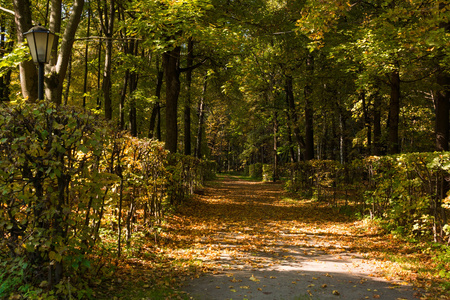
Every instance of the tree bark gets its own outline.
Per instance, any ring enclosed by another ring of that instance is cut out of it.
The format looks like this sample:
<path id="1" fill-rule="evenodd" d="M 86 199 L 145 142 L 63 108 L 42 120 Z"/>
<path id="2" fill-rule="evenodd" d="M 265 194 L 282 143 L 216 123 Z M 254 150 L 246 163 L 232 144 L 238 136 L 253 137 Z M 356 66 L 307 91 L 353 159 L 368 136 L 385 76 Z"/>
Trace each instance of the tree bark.
<path id="1" fill-rule="evenodd" d="M 193 48 L 194 44 L 192 38 L 189 38 L 188 43 L 187 63 L 186 80 L 186 96 L 184 108 L 184 155 L 191 155 L 191 94 L 192 72 L 192 68 L 194 55 L 193 54 Z"/>
<path id="2" fill-rule="evenodd" d="M 372 154 L 375 155 L 381 155 L 381 99 L 378 93 L 375 93 L 374 97 L 374 101 L 373 122 L 373 135 Z"/>
<path id="3" fill-rule="evenodd" d="M 35 102 L 38 97 L 38 83 L 37 70 L 35 64 L 31 61 L 25 61 L 19 64 L 20 80 L 22 96 L 27 99 L 31 102 Z M 27 32 L 33 26 L 32 21 L 31 8 L 31 4 L 29 0 L 13 0 L 14 9 L 15 13 L 15 20 L 18 43 L 22 43 L 26 41 L 25 40 L 23 33 Z"/>
<path id="4" fill-rule="evenodd" d="M 71 55 L 76 32 L 81 19 L 81 15 L 83 10 L 84 0 L 75 0 L 61 40 L 59 53 L 56 60 L 52 60 L 46 69 L 50 75 L 44 81 L 46 87 L 45 92 L 48 99 L 58 105 L 60 105 L 62 101 L 63 89 L 63 83 L 68 69 L 69 59 Z M 51 21 L 56 23 L 50 23 L 50 28 L 60 30 L 60 25 L 61 19 L 57 20 L 58 13 L 51 13 Z M 52 10 L 61 10 L 61 6 L 57 6 L 57 0 L 54 5 L 52 2 Z M 52 61 L 56 61 L 55 65 L 53 65 Z"/>
<path id="5" fill-rule="evenodd" d="M 130 71 L 129 74 L 130 79 L 129 80 L 129 86 L 130 90 L 129 94 L 131 98 L 130 105 L 129 119 L 130 123 L 130 127 L 131 135 L 135 137 L 138 137 L 137 116 L 136 100 L 133 96 L 133 94 L 136 90 L 138 85 L 139 75 L 134 71 Z M 138 42 L 136 41 L 130 41 L 130 46 L 129 52 L 135 56 L 139 55 L 138 54 Z"/>
<path id="6" fill-rule="evenodd" d="M 110 0 L 109 11 L 109 16 L 105 8 L 104 23 L 102 20 L 103 33 L 104 31 L 106 39 L 105 44 L 105 59 L 103 71 L 103 75 L 102 90 L 104 102 L 105 116 L 107 120 L 112 120 L 112 110 L 111 87 L 112 53 L 112 38 L 114 25 L 115 13 L 115 4 L 114 0 Z"/>
<path id="7" fill-rule="evenodd" d="M 305 142 L 306 146 L 305 153 L 305 159 L 310 160 L 314 159 L 314 131 L 313 127 L 314 123 L 314 111 L 313 104 L 311 99 L 312 89 L 311 85 L 308 83 L 305 87 L 304 91 L 305 101 Z M 313 62 L 314 63 L 312 55 L 310 55 L 307 60 L 307 67 L 308 77 L 312 77 L 313 72 L 314 68 Z"/>
<path id="8" fill-rule="evenodd" d="M 395 154 L 399 153 L 400 149 L 399 142 L 399 125 L 400 103 L 400 79 L 399 72 L 400 71 L 396 70 L 391 73 L 391 82 L 390 80 L 391 88 L 390 110 L 389 113 L 389 137 L 388 154 Z"/>
<path id="9" fill-rule="evenodd" d="M 86 95 L 87 91 L 88 75 L 88 65 L 89 59 L 88 61 L 89 53 L 89 41 L 86 41 L 85 48 L 84 67 L 84 72 L 83 91 L 83 108 L 87 107 L 86 106 L 86 99 L 87 99 Z M 90 31 L 91 13 L 90 2 L 89 0 L 88 5 L 89 5 L 88 10 L 87 33 L 86 34 L 87 37 L 91 36 L 90 35 Z"/>
<path id="10" fill-rule="evenodd" d="M 440 89 L 436 91 L 434 96 L 435 102 L 435 111 L 436 121 L 435 125 L 436 145 L 436 151 L 449 151 L 449 126 L 450 118 L 449 114 L 450 104 L 450 75 L 442 70 L 437 74 L 437 82 L 440 87 Z M 447 33 L 450 32 L 450 22 L 443 23 L 439 27 L 444 28 Z M 439 8 L 443 9 L 445 4 L 441 3 Z"/>
<path id="11" fill-rule="evenodd" d="M 200 98 L 198 106 L 198 119 L 197 140 L 194 154 L 196 158 L 201 158 L 202 154 L 201 148 L 202 144 L 203 129 L 204 121 L 204 104 L 206 95 L 207 83 L 207 75 L 205 75 L 204 80 L 202 95 Z"/>
<path id="12" fill-rule="evenodd" d="M 277 111 L 274 112 L 273 129 L 273 142 L 274 156 L 272 180 L 275 182 L 279 179 L 278 174 L 278 124 L 278 115 Z"/>
<path id="13" fill-rule="evenodd" d="M 125 127 L 125 104 L 126 96 L 128 88 L 129 77 L 129 70 L 127 69 L 124 76 L 122 89 L 120 98 L 119 109 L 119 119 L 120 117 L 119 124 L 119 129 L 124 131 Z"/>
<path id="14" fill-rule="evenodd" d="M 177 139 L 178 135 L 177 116 L 178 100 L 180 89 L 179 71 L 180 47 L 175 47 L 173 50 L 165 52 L 163 55 L 164 65 L 164 72 L 166 80 L 166 128 L 165 145 L 166 149 L 172 153 L 177 153 Z"/>
<path id="15" fill-rule="evenodd" d="M 364 125 L 367 129 L 367 148 L 369 153 L 372 145 L 372 128 L 369 111 L 370 109 L 370 100 L 367 104 L 365 92 L 361 92 L 360 97 L 362 101 L 364 120 Z"/>
<path id="16" fill-rule="evenodd" d="M 159 62 L 158 61 L 156 62 L 157 68 L 157 79 L 155 93 L 156 98 L 156 102 L 153 107 L 152 112 L 150 119 L 149 138 L 153 138 L 155 135 L 155 126 L 156 128 L 156 138 L 161 141 L 160 120 L 160 111 L 161 107 L 160 103 L 161 93 L 163 81 L 164 72 L 163 71 L 163 66 L 160 70 L 159 66 Z M 156 120 L 158 120 L 158 123 L 156 123 Z"/>
<path id="17" fill-rule="evenodd" d="M 293 89 L 293 79 L 290 75 L 285 77 L 286 82 L 285 84 L 286 100 L 288 107 L 288 118 L 292 126 L 294 135 L 298 149 L 305 148 L 305 142 L 302 136 L 301 137 L 298 121 L 298 116 L 295 104 Z M 301 159 L 300 154 L 297 160 L 300 161 Z"/>

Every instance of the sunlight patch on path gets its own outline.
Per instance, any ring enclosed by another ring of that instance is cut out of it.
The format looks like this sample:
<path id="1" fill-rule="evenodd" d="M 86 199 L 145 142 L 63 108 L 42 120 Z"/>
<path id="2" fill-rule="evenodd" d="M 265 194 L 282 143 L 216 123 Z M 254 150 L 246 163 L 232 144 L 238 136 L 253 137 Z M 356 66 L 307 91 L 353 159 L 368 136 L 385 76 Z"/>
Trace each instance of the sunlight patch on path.
<path id="1" fill-rule="evenodd" d="M 189 293 L 195 299 L 219 300 L 226 299 L 366 299 L 415 299 L 416 292 L 412 286 L 398 280 L 387 280 L 381 276 L 388 263 L 368 259 L 352 250 L 356 240 L 368 233 L 358 233 L 354 221 L 339 215 L 331 208 L 321 203 L 301 202 L 295 203 L 283 201 L 281 197 L 283 192 L 279 185 L 242 181 L 223 181 L 220 188 L 207 188 L 204 195 L 187 207 L 182 219 L 186 224 L 185 239 L 195 236 L 191 246 L 197 252 L 197 257 L 210 272 L 206 275 L 188 282 L 183 290 Z M 204 226 L 193 225 L 197 222 Z M 182 230 L 177 235 L 182 236 Z"/>

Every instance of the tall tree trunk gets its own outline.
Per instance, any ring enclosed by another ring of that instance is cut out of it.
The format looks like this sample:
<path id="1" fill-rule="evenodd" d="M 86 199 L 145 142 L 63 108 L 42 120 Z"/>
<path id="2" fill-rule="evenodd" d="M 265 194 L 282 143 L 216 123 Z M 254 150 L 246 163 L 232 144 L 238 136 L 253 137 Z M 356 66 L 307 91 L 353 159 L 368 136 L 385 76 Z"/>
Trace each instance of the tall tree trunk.
<path id="1" fill-rule="evenodd" d="M 157 78 L 156 87 L 155 91 L 156 101 L 153 107 L 152 112 L 150 119 L 149 138 L 153 138 L 155 135 L 155 126 L 156 128 L 156 138 L 161 141 L 160 120 L 160 111 L 161 107 L 160 102 L 163 79 L 164 72 L 163 71 L 163 67 L 159 68 L 159 63 L 158 59 L 156 63 L 157 67 Z M 158 120 L 158 123 L 156 123 L 156 120 Z"/>
<path id="2" fill-rule="evenodd" d="M 396 70 L 391 73 L 391 81 L 390 79 L 391 91 L 390 107 L 389 116 L 389 137 L 388 154 L 395 154 L 399 153 L 400 149 L 399 142 L 399 125 L 400 103 L 400 79 L 399 72 L 400 71 Z"/>
<path id="3" fill-rule="evenodd" d="M 50 22 L 49 26 L 49 30 L 55 34 L 53 45 L 51 50 L 52 52 L 50 60 L 49 65 L 52 66 L 56 65 L 57 61 L 58 48 L 60 37 L 59 39 L 59 34 L 61 33 L 62 11 L 62 0 L 51 0 Z"/>
<path id="4" fill-rule="evenodd" d="M 69 59 L 69 64 L 67 73 L 67 77 L 66 90 L 64 96 L 64 105 L 67 105 L 68 103 L 69 96 L 70 92 L 70 87 L 72 79 L 72 56 L 70 56 Z"/>
<path id="5" fill-rule="evenodd" d="M 297 162 L 297 159 L 295 155 L 294 147 L 294 143 L 292 137 L 293 133 L 292 132 L 292 121 L 289 112 L 286 113 L 287 121 L 287 135 L 289 147 L 290 160 L 293 164 L 293 162 Z"/>
<path id="6" fill-rule="evenodd" d="M 434 101 L 435 99 L 435 111 L 436 119 L 435 123 L 436 145 L 436 151 L 449 151 L 449 120 L 450 98 L 450 76 L 442 73 L 438 75 L 437 82 L 441 88 L 441 89 L 435 92 Z"/>
<path id="7" fill-rule="evenodd" d="M 127 69 L 124 76 L 124 80 L 121 93 L 119 107 L 119 116 L 120 120 L 119 121 L 119 129 L 124 131 L 125 127 L 125 103 L 128 87 L 130 73 L 129 69 Z"/>
<path id="8" fill-rule="evenodd" d="M 273 129 L 273 145 L 274 153 L 273 172 L 273 182 L 275 182 L 279 179 L 278 174 L 278 115 L 277 111 L 274 112 Z"/>
<path id="9" fill-rule="evenodd" d="M 186 80 L 186 97 L 184 107 L 184 155 L 191 155 L 191 92 L 192 72 L 191 68 L 193 63 L 194 54 L 193 56 L 193 46 L 194 44 L 192 38 L 189 38 L 188 43 L 187 63 Z"/>
<path id="10" fill-rule="evenodd" d="M 57 56 L 56 53 L 57 46 L 55 43 L 53 49 L 54 57 L 46 67 L 47 76 L 44 81 L 46 87 L 45 92 L 48 99 L 58 105 L 60 105 L 62 101 L 64 81 L 68 68 L 70 57 L 72 54 L 72 50 L 76 32 L 81 19 L 81 15 L 83 11 L 84 0 L 74 0 L 66 25 L 64 32 L 61 36 L 60 45 Z M 57 32 L 61 30 L 61 10 L 62 12 L 61 0 L 52 0 L 52 9 L 50 21 L 50 30 L 54 30 Z M 60 12 L 53 12 L 53 10 L 60 10 Z M 60 39 L 54 39 L 58 41 Z"/>
<path id="11" fill-rule="evenodd" d="M 305 142 L 306 146 L 305 153 L 305 159 L 308 160 L 314 159 L 314 133 L 313 129 L 314 121 L 314 110 L 312 100 L 311 98 L 312 94 L 312 86 L 308 83 L 305 87 L 304 91 L 305 101 L 305 137 L 306 135 Z M 307 66 L 306 66 L 308 74 L 309 80 L 307 81 L 311 82 L 312 74 L 314 70 L 314 63 L 312 55 L 310 55 L 307 60 Z"/>
<path id="12" fill-rule="evenodd" d="M 194 154 L 196 158 L 201 158 L 202 154 L 201 150 L 202 142 L 203 131 L 204 119 L 204 104 L 206 95 L 207 83 L 207 75 L 205 75 L 204 80 L 202 95 L 199 100 L 198 109 L 198 123 L 197 136 L 197 140 Z"/>
<path id="13" fill-rule="evenodd" d="M 370 100 L 368 104 L 366 101 L 366 96 L 365 92 L 361 92 L 360 97 L 362 101 L 364 120 L 364 127 L 366 127 L 367 131 L 367 145 L 369 153 L 372 146 L 372 128 L 369 111 L 370 109 Z"/>
<path id="14" fill-rule="evenodd" d="M 137 89 L 139 76 L 138 75 L 135 71 L 131 71 L 129 74 L 130 78 L 129 83 L 130 91 L 129 95 L 131 96 L 130 107 L 129 119 L 130 123 L 130 127 L 131 135 L 135 137 L 139 136 L 138 135 L 137 120 L 137 115 L 136 100 L 133 94 L 136 90 Z M 138 42 L 136 41 L 130 41 L 130 53 L 134 54 L 136 57 L 138 54 Z"/>
<path id="15" fill-rule="evenodd" d="M 110 0 L 109 6 L 109 10 L 105 7 L 104 12 L 104 21 L 102 20 L 102 24 L 103 30 L 102 30 L 105 34 L 106 39 L 105 44 L 105 59 L 103 71 L 103 77 L 102 90 L 104 102 L 105 116 L 107 120 L 112 120 L 112 110 L 111 87 L 111 81 L 112 59 L 112 39 L 114 26 L 115 12 L 115 0 Z M 105 1 L 105 6 L 107 3 Z"/>
<path id="16" fill-rule="evenodd" d="M 437 74 L 437 82 L 440 87 L 439 91 L 436 91 L 434 96 L 435 102 L 435 107 L 436 121 L 435 125 L 436 145 L 436 151 L 449 151 L 449 124 L 450 118 L 449 114 L 450 104 L 450 75 L 442 71 Z M 448 33 L 450 32 L 450 22 L 444 22 L 439 25 Z M 440 9 L 444 9 L 445 6 L 444 3 L 440 3 Z"/>
<path id="17" fill-rule="evenodd" d="M 288 107 L 288 120 L 292 126 L 293 131 L 297 146 L 297 149 L 305 148 L 305 142 L 302 136 L 301 137 L 298 121 L 298 116 L 295 104 L 293 89 L 293 80 L 292 76 L 285 76 L 285 81 L 286 79 L 285 86 L 286 100 Z M 298 161 L 302 160 L 301 159 L 300 155 L 298 155 Z"/>
<path id="18" fill-rule="evenodd" d="M 102 72 L 101 68 L 102 62 L 102 38 L 103 32 L 104 31 L 100 30 L 99 35 L 98 47 L 97 60 L 97 91 L 101 91 L 101 84 Z M 102 106 L 102 100 L 101 96 L 99 92 L 97 92 L 97 98 L 96 100 L 97 110 L 100 110 Z"/>
<path id="19" fill-rule="evenodd" d="M 88 61 L 89 53 L 89 41 L 86 41 L 85 47 L 84 66 L 84 73 L 83 94 L 83 103 L 82 105 L 84 109 L 86 107 L 86 103 L 87 95 L 86 97 L 87 92 L 88 74 L 88 65 L 89 59 Z M 90 32 L 91 12 L 90 1 L 88 1 L 88 12 L 87 31 L 86 36 L 88 37 L 90 36 Z"/>
<path id="20" fill-rule="evenodd" d="M 375 155 L 381 155 L 381 99 L 377 91 L 374 96 L 373 125 L 374 129 L 373 130 L 373 141 L 372 154 Z"/>
<path id="21" fill-rule="evenodd" d="M 166 137 L 165 146 L 172 154 L 177 152 L 177 141 L 178 133 L 177 116 L 178 100 L 180 89 L 179 71 L 180 47 L 175 47 L 173 50 L 165 52 L 163 55 L 164 65 L 164 72 L 166 80 Z"/>
<path id="22" fill-rule="evenodd" d="M 342 109 L 339 109 L 339 151 L 340 163 L 343 164 L 346 160 L 346 145 L 345 141 L 346 135 L 345 127 L 346 119 Z"/>
<path id="23" fill-rule="evenodd" d="M 28 99 L 28 101 L 33 102 L 37 100 L 38 96 L 38 81 L 37 72 L 35 64 L 31 61 L 24 61 L 19 64 L 20 78 L 21 89 L 23 97 Z M 25 42 L 25 39 L 23 33 L 27 32 L 32 26 L 31 3 L 29 0 L 13 0 L 15 15 L 16 32 L 17 34 L 18 42 L 21 43 Z"/>

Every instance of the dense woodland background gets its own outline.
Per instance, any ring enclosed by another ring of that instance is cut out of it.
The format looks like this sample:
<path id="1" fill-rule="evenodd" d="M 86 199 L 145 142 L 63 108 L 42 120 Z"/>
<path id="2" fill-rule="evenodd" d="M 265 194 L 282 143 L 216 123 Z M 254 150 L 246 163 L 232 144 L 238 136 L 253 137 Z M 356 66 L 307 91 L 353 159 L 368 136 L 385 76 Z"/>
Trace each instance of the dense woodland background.
<path id="1" fill-rule="evenodd" d="M 269 180 L 283 179 L 288 190 L 336 202 L 336 195 L 353 195 L 360 213 L 390 220 L 392 228 L 406 234 L 420 235 L 443 244 L 449 242 L 448 211 L 449 145 L 450 73 L 450 3 L 437 0 L 356 0 L 352 1 L 288 0 L 201 0 L 197 1 L 155 0 L 46 0 L 0 0 L 0 68 L 2 196 L 0 225 L 2 266 L 9 271 L 0 276 L 0 295 L 10 295 L 23 280 L 21 293 L 63 295 L 68 275 L 90 267 L 98 249 L 102 228 L 109 228 L 117 241 L 117 253 L 120 258 L 122 243 L 131 239 L 134 224 L 153 224 L 161 219 L 165 207 L 177 205 L 217 171 L 238 171 Z M 38 22 L 57 34 L 51 61 L 46 67 L 45 89 L 46 99 L 42 104 L 37 101 L 37 73 L 22 35 Z M 88 290 L 83 280 L 71 280 L 84 298 Z"/>

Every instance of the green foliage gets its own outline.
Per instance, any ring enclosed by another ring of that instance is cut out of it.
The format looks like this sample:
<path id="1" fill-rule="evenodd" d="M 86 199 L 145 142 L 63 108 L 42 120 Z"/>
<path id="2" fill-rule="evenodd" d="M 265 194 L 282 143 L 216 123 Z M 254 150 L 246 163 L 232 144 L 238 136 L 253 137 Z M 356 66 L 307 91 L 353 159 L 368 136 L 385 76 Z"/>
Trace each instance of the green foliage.
<path id="1" fill-rule="evenodd" d="M 99 172 L 99 159 L 104 146 L 108 141 L 106 131 L 99 120 L 93 116 L 72 108 L 61 110 L 47 104 L 22 104 L 4 107 L 0 111 L 1 136 L 0 155 L 1 172 L 0 180 L 1 198 L 0 232 L 2 236 L 1 256 L 21 260 L 24 272 L 16 272 L 17 266 L 10 259 L 6 269 L 10 276 L 3 279 L 2 285 L 13 282 L 18 273 L 30 287 L 38 285 L 44 290 L 50 290 L 62 282 L 67 270 L 84 272 L 82 268 L 74 270 L 71 258 L 81 256 L 93 247 L 96 233 L 92 225 L 99 221 L 100 217 L 90 210 L 98 211 L 102 198 L 98 197 L 102 189 L 110 184 L 111 178 L 108 174 Z"/>
<path id="2" fill-rule="evenodd" d="M 249 166 L 249 176 L 252 178 L 262 178 L 262 164 L 260 163 L 256 163 Z"/>
<path id="3" fill-rule="evenodd" d="M 387 228 L 400 235 L 434 240 L 440 242 L 449 241 L 449 225 L 445 223 L 449 210 L 450 197 L 446 195 L 450 189 L 448 184 L 450 157 L 449 153 L 412 153 L 393 156 L 378 157 L 374 156 L 359 160 L 355 160 L 351 164 L 341 165 L 333 161 L 308 161 L 289 165 L 290 177 L 285 186 L 288 191 L 295 192 L 301 191 L 305 196 L 314 196 L 319 200 L 335 201 L 338 190 L 342 194 L 353 194 L 363 214 L 383 220 Z"/>
<path id="4" fill-rule="evenodd" d="M 17 68 L 18 64 L 30 57 L 29 50 L 27 46 L 23 44 L 16 46 L 15 48 L 12 52 L 2 57 L 0 57 L 0 77 L 4 75 L 10 70 Z"/>
<path id="5" fill-rule="evenodd" d="M 22 103 L 8 106 L 3 105 L 0 110 L 0 255 L 3 271 L 0 276 L 0 299 L 18 294 L 33 299 L 43 297 L 47 299 L 66 297 L 88 298 L 90 293 L 88 285 L 91 272 L 99 272 L 92 254 L 101 247 L 102 234 L 108 226 L 121 228 L 125 223 L 128 244 L 139 226 L 161 220 L 164 209 L 164 200 L 172 196 L 172 186 L 182 187 L 182 196 L 177 198 L 178 203 L 192 193 L 194 188 L 202 184 L 205 177 L 213 175 L 215 164 L 187 157 L 179 157 L 177 165 L 168 167 L 166 151 L 161 143 L 153 140 L 133 138 L 123 133 L 114 133 L 96 116 L 74 108 L 53 106 L 47 103 Z M 118 253 L 121 249 L 121 235 L 119 235 Z M 137 211 L 143 211 L 144 215 L 137 218 Z M 142 224 L 135 224 L 140 219 Z"/>

